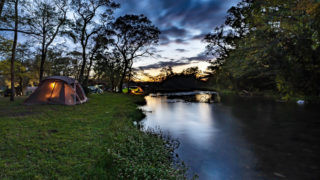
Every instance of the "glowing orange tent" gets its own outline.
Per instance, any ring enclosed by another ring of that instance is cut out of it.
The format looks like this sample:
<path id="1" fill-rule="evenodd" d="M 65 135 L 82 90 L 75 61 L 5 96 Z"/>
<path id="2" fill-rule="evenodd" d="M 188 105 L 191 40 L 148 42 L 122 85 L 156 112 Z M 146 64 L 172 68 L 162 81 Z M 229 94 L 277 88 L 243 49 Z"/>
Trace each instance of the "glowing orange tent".
<path id="1" fill-rule="evenodd" d="M 40 83 L 38 88 L 26 99 L 24 103 L 28 105 L 35 104 L 58 104 L 71 105 L 80 104 L 85 102 L 88 100 L 81 86 L 75 79 L 63 76 L 52 76 L 45 79 Z"/>

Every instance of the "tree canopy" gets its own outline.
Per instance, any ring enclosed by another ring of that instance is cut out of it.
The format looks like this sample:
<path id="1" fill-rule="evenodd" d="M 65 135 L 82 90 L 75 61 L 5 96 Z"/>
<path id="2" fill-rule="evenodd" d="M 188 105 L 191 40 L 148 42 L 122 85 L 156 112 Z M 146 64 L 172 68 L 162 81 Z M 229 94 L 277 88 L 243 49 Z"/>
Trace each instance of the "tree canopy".
<path id="1" fill-rule="evenodd" d="M 215 84 L 221 88 L 242 89 L 253 91 L 258 91 L 269 90 L 281 93 L 284 98 L 295 95 L 297 96 L 314 95 L 316 96 L 320 94 L 320 87 L 318 82 L 320 82 L 320 60 L 318 55 L 320 52 L 320 30 L 319 25 L 320 3 L 312 0 L 304 0 L 294 1 L 286 0 L 281 2 L 272 0 L 261 1 L 243 0 L 235 7 L 229 9 L 225 24 L 217 28 L 211 33 L 206 36 L 205 40 L 208 44 L 207 51 L 216 57 L 216 60 L 212 62 L 213 77 Z"/>

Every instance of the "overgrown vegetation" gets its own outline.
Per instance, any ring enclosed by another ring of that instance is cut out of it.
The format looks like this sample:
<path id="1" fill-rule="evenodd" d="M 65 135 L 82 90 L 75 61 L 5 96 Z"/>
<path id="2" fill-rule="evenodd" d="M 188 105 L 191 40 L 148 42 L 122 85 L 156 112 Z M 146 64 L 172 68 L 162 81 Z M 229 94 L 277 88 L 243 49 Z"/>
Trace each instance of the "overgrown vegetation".
<path id="1" fill-rule="evenodd" d="M 6 99 L 0 98 L 0 179 L 129 179 L 184 179 L 186 169 L 182 163 L 173 163 L 173 151 L 176 145 L 173 141 L 166 139 L 161 135 L 150 132 L 145 133 L 139 130 L 132 122 L 141 120 L 144 116 L 137 108 L 136 103 L 141 103 L 144 99 L 141 97 L 107 93 L 103 95 L 92 95 L 89 102 L 81 105 L 73 106 L 47 105 L 28 106 L 22 105 L 24 98 L 19 98 L 13 103 L 8 104 Z"/>
<path id="2" fill-rule="evenodd" d="M 251 0 L 242 0 L 237 6 L 229 9 L 225 24 L 215 29 L 212 33 L 207 35 L 205 39 L 208 44 L 207 49 L 209 53 L 218 59 L 212 63 L 213 76 L 210 81 L 214 84 L 215 88 L 233 90 L 245 90 L 251 92 L 261 92 L 265 91 L 280 94 L 284 101 L 294 96 L 302 98 L 309 96 L 319 97 L 320 93 L 320 88 L 319 84 L 320 80 L 320 61 L 319 57 L 320 49 L 320 2 L 315 0 L 300 0 L 296 1 L 286 0 L 282 1 L 276 0 L 255 1 Z"/>

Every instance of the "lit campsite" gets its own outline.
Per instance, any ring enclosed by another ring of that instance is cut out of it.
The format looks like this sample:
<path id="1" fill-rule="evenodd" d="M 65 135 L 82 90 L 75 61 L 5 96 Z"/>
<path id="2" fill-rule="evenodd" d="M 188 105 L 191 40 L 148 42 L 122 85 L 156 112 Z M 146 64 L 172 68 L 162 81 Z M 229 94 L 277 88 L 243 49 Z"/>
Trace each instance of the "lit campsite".
<path id="1" fill-rule="evenodd" d="M 39 87 L 26 99 L 24 103 L 29 105 L 36 104 L 53 104 L 72 105 L 79 104 L 83 103 L 87 101 L 87 98 L 81 86 L 75 79 L 63 76 L 52 76 L 47 78 L 40 82 Z"/>
<path id="2" fill-rule="evenodd" d="M 260 1 L 246 0 L 61 0 L 0 0 L 0 180 L 37 179 L 176 180 L 194 179 L 207 180 L 320 180 L 320 145 L 319 141 L 320 133 L 320 4 L 319 0 L 266 0 Z"/>

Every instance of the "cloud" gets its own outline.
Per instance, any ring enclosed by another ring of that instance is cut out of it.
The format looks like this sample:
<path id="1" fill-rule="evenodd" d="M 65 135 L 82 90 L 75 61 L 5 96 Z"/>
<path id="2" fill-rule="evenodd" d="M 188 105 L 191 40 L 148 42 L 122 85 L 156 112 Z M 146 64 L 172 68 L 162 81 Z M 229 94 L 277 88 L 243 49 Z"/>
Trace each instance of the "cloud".
<path id="1" fill-rule="evenodd" d="M 228 7 L 225 6 L 231 1 L 221 0 L 213 0 L 209 1 L 195 0 L 174 0 L 176 1 L 168 0 L 163 0 L 161 6 L 162 4 L 163 11 L 161 11 L 161 15 L 157 19 L 157 23 L 161 26 L 167 27 L 172 25 L 173 23 L 177 24 L 181 28 L 191 28 L 200 29 L 204 30 L 208 32 L 216 26 L 223 23 Z"/>
<path id="2" fill-rule="evenodd" d="M 197 35 L 196 35 L 190 38 L 192 40 L 201 40 L 202 41 L 208 33 L 202 33 Z"/>
<path id="3" fill-rule="evenodd" d="M 152 64 L 144 66 L 140 66 L 139 68 L 140 70 L 144 70 L 157 69 L 169 66 L 173 67 L 176 66 L 186 65 L 190 63 L 186 61 L 175 60 L 177 61 L 160 61 L 154 64 Z"/>
<path id="4" fill-rule="evenodd" d="M 160 38 L 159 36 L 160 41 L 159 39 L 160 45 L 166 45 L 170 44 L 171 41 L 169 40 L 171 39 L 167 38 L 169 37 L 163 34 L 160 34 Z"/>
<path id="5" fill-rule="evenodd" d="M 159 1 L 151 0 L 114 0 L 120 3 L 122 7 L 116 11 L 116 16 L 127 14 L 145 14 L 148 18 L 152 20 L 155 25 L 161 30 L 164 36 L 177 38 L 184 39 L 193 35 L 186 29 L 195 29 L 199 30 L 203 33 L 208 33 L 217 26 L 223 23 L 228 9 L 233 5 L 237 5 L 235 4 L 241 0 L 171 0 L 163 0 Z M 165 41 L 165 43 L 169 43 Z"/>
<path id="6" fill-rule="evenodd" d="M 187 30 L 183 29 L 184 28 L 179 28 L 175 26 L 172 26 L 172 27 L 161 30 L 161 34 L 168 36 L 179 37 L 184 37 L 188 34 Z"/>
<path id="7" fill-rule="evenodd" d="M 182 58 L 185 59 L 189 61 L 209 61 L 213 59 L 215 59 L 211 56 L 206 54 L 206 52 L 201 52 L 203 53 L 200 53 L 196 56 L 186 58 Z"/>
<path id="8" fill-rule="evenodd" d="M 169 66 L 173 67 L 176 66 L 180 66 L 189 64 L 193 62 L 199 62 L 203 61 L 207 62 L 212 60 L 214 59 L 213 57 L 208 55 L 204 52 L 202 52 L 195 56 L 191 57 L 184 57 L 178 60 L 170 59 L 170 61 L 160 61 L 156 63 L 144 66 L 140 66 L 139 68 L 140 70 L 144 70 L 157 69 Z M 178 51 L 186 51 L 183 49 L 175 49 Z M 168 59 L 170 58 L 165 58 Z"/>
<path id="9" fill-rule="evenodd" d="M 170 39 L 166 36 L 160 36 L 160 45 L 164 45 L 164 46 L 169 44 L 172 43 L 181 44 L 185 45 L 189 44 L 188 39 L 177 38 L 175 39 Z"/>
<path id="10" fill-rule="evenodd" d="M 167 66 L 176 66 L 189 64 L 195 62 L 208 61 L 214 59 L 213 57 L 209 57 L 204 53 L 196 54 L 200 51 L 196 51 L 193 49 L 204 49 L 206 45 L 205 43 L 199 45 L 198 42 L 203 40 L 206 34 L 210 32 L 216 27 L 221 25 L 225 21 L 225 17 L 227 14 L 227 10 L 242 0 L 157 0 L 114 0 L 121 4 L 121 8 L 116 11 L 115 16 L 116 17 L 126 14 L 143 14 L 149 18 L 155 26 L 157 26 L 161 31 L 159 43 L 162 49 L 168 47 L 179 45 L 179 49 L 174 48 L 175 52 L 166 54 L 163 52 L 160 54 L 165 54 L 166 58 L 161 59 L 159 55 L 157 58 L 157 62 L 153 64 L 142 66 L 141 69 L 155 69 Z M 191 56 L 182 58 L 180 53 L 187 52 Z"/>
<path id="11" fill-rule="evenodd" d="M 179 38 L 178 38 L 173 41 L 171 42 L 174 42 L 178 44 L 189 44 L 187 40 Z"/>
<path id="12" fill-rule="evenodd" d="M 174 49 L 178 52 L 182 52 L 180 53 L 184 52 L 187 52 L 188 50 L 180 48 L 176 49 Z"/>

